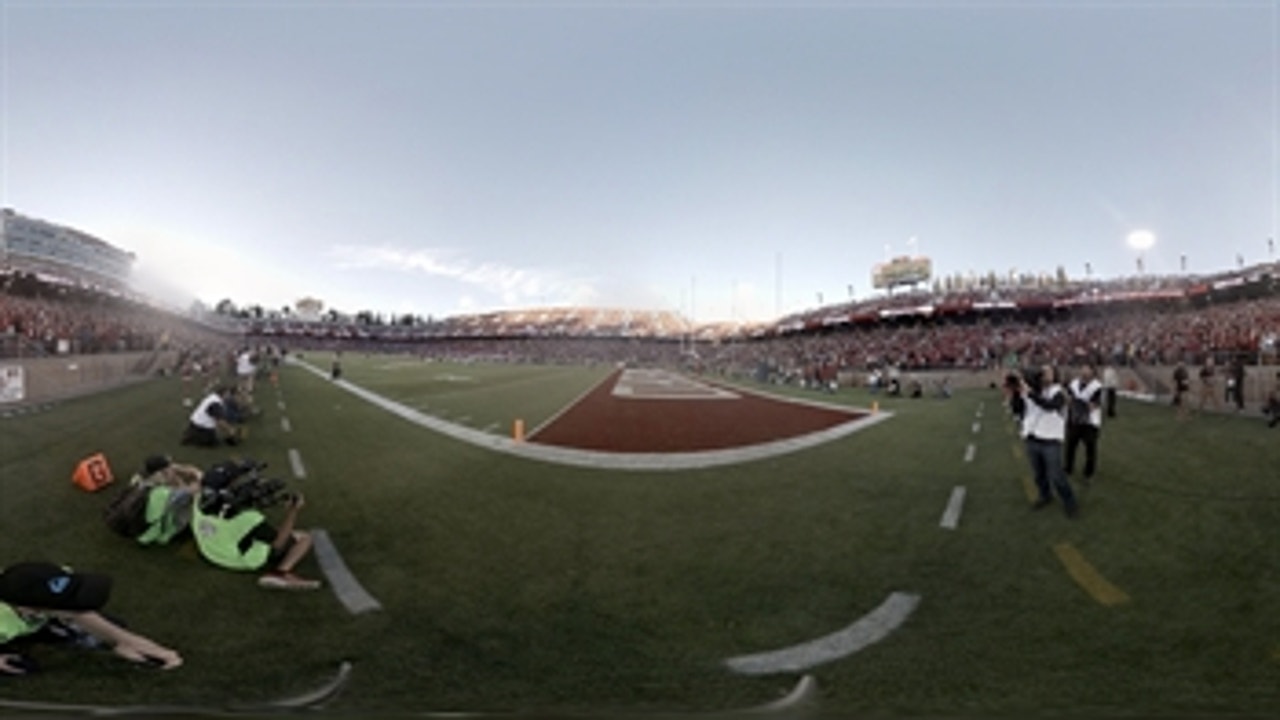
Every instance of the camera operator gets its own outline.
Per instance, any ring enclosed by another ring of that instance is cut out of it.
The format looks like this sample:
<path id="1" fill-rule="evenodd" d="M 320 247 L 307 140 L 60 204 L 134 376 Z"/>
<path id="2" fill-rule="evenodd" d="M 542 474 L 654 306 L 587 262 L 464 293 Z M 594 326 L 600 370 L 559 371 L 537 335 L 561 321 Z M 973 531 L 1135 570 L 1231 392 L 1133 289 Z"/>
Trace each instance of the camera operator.
<path id="1" fill-rule="evenodd" d="M 1018 421 L 1020 428 L 1024 420 L 1026 412 L 1026 402 L 1022 393 L 1023 381 L 1021 374 L 1016 372 L 1011 372 L 1005 376 L 1001 389 L 1004 394 L 1006 403 L 1012 416 Z"/>
<path id="2" fill-rule="evenodd" d="M 114 653 L 127 660 L 163 669 L 179 668 L 183 661 L 177 652 L 125 628 L 100 613 L 110 594 L 113 579 L 106 575 L 76 572 L 48 562 L 21 562 L 0 570 L 0 676 L 27 675 L 36 671 L 38 666 L 28 653 L 31 646 L 40 643 L 69 644 L 81 647 L 110 647 Z"/>
<path id="3" fill-rule="evenodd" d="M 142 485 L 148 488 L 144 517 L 146 529 L 134 539 L 139 543 L 145 545 L 168 543 L 189 528 L 194 495 L 198 492 L 202 472 L 194 466 L 174 463 L 171 457 L 164 455 L 154 455 L 147 458 L 141 471 L 130 480 L 130 485 Z"/>
<path id="4" fill-rule="evenodd" d="M 240 571 L 266 571 L 259 578 L 258 585 L 265 588 L 307 590 L 319 588 L 320 582 L 296 576 L 293 570 L 311 549 L 312 542 L 310 534 L 295 529 L 298 515 L 305 502 L 301 493 L 283 493 L 283 482 L 278 480 L 262 480 L 256 472 L 264 466 L 250 463 L 225 463 L 214 466 L 202 479 L 201 499 L 194 507 L 192 528 L 201 554 L 207 560 L 223 568 Z M 282 500 L 286 503 L 285 516 L 279 528 L 272 527 L 262 511 Z"/>
<path id="5" fill-rule="evenodd" d="M 1052 494 L 1055 490 L 1063 504 L 1067 517 L 1075 517 L 1078 511 L 1076 499 L 1064 471 L 1063 462 L 1063 444 L 1065 436 L 1067 394 L 1058 382 L 1055 369 L 1048 364 L 1041 369 L 1033 369 L 1022 375 L 1018 393 L 1026 406 L 1022 422 L 1022 432 L 1039 496 L 1032 509 L 1040 509 L 1053 503 Z"/>
<path id="6" fill-rule="evenodd" d="M 1087 488 L 1093 477 L 1096 469 L 1099 437 L 1102 418 L 1103 385 L 1096 379 L 1093 366 L 1087 364 L 1080 371 L 1079 375 L 1070 381 L 1067 388 L 1069 407 L 1064 471 L 1069 477 L 1073 474 L 1076 452 L 1079 445 L 1084 443 L 1085 455 L 1082 482 Z"/>
<path id="7" fill-rule="evenodd" d="M 216 447 L 225 442 L 230 445 L 239 444 L 241 432 L 233 420 L 232 403 L 233 388 L 226 386 L 217 386 L 207 395 L 201 401 L 190 415 L 188 423 L 181 440 L 181 444 Z"/>

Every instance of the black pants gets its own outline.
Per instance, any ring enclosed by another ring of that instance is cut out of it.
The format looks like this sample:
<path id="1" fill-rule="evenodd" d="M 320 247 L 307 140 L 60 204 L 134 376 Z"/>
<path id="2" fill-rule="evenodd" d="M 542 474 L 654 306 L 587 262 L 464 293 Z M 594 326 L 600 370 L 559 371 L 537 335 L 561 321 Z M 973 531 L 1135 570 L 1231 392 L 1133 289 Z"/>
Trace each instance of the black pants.
<path id="1" fill-rule="evenodd" d="M 1112 418 L 1116 417 L 1116 408 L 1117 390 L 1113 387 L 1105 388 L 1105 394 L 1104 394 L 1107 417 Z"/>
<path id="2" fill-rule="evenodd" d="M 1073 471 L 1076 452 L 1078 445 L 1083 441 L 1085 448 L 1085 463 L 1082 476 L 1087 479 L 1094 475 L 1096 468 L 1099 428 L 1090 424 L 1069 424 L 1066 431 L 1066 443 L 1064 463 L 1064 470 L 1069 476 Z"/>

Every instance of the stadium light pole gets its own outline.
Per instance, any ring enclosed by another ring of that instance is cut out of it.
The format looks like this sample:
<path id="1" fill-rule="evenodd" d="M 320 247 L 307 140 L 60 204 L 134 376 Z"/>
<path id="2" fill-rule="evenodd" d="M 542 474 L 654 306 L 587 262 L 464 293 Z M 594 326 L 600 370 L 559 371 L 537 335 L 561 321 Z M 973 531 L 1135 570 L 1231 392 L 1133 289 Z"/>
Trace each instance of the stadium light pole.
<path id="1" fill-rule="evenodd" d="M 1187 269 L 1187 256 L 1184 252 L 1180 256 L 1180 266 L 1181 272 L 1185 273 Z"/>

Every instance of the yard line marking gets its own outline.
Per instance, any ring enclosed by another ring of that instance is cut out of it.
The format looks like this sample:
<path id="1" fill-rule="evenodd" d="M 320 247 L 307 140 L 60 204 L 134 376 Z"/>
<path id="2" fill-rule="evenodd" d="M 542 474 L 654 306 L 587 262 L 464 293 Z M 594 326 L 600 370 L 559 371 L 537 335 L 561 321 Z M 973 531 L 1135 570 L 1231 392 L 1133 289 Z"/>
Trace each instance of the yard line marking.
<path id="1" fill-rule="evenodd" d="M 455 418 L 455 422 L 462 424 L 468 423 L 471 419 L 469 415 L 466 415 Z"/>
<path id="2" fill-rule="evenodd" d="M 725 662 L 730 669 L 741 674 L 758 675 L 798 671 L 843 658 L 882 640 L 906 621 L 920 602 L 920 595 L 894 591 L 880 606 L 840 631 L 803 643 L 778 650 L 729 658 Z"/>
<path id="3" fill-rule="evenodd" d="M 976 448 L 974 444 L 970 442 L 966 449 L 964 458 L 964 462 L 972 462 L 976 454 Z"/>
<path id="4" fill-rule="evenodd" d="M 340 556 L 335 545 L 326 531 L 322 529 L 313 529 L 311 533 L 315 556 L 335 595 L 352 615 L 382 609 L 381 605 L 358 581 Z"/>
<path id="5" fill-rule="evenodd" d="M 537 426 L 532 428 L 527 431 L 525 436 L 526 440 L 535 435 L 542 429 L 548 426 L 570 411 L 574 407 L 585 400 L 586 397 L 598 388 L 615 378 L 615 373 L 611 373 L 603 378 L 598 382 L 586 389 L 571 401 Z M 620 372 L 616 374 L 620 377 Z"/>
<path id="6" fill-rule="evenodd" d="M 496 423 L 492 423 L 482 429 L 482 432 L 490 433 L 498 429 L 499 425 Z"/>
<path id="7" fill-rule="evenodd" d="M 740 713 L 750 714 L 763 713 L 774 713 L 794 710 L 804 705 L 812 703 L 816 698 L 817 687 L 816 682 L 812 675 L 807 674 L 802 677 L 788 694 L 779 699 L 768 703 L 731 713 L 731 716 Z"/>
<path id="8" fill-rule="evenodd" d="M 972 426 L 972 431 L 975 435 L 980 432 L 981 426 L 980 422 L 974 422 Z"/>
<path id="9" fill-rule="evenodd" d="M 281 417 L 281 426 L 284 432 L 291 432 L 291 425 L 289 419 L 286 417 Z"/>
<path id="10" fill-rule="evenodd" d="M 706 400 L 736 399 L 741 396 L 732 391 L 712 386 L 684 376 L 663 370 L 639 369 L 628 368 L 622 371 L 611 392 L 615 396 L 631 399 L 661 399 Z"/>
<path id="11" fill-rule="evenodd" d="M 1063 542 L 1052 546 L 1055 552 L 1073 579 L 1100 604 L 1111 606 L 1126 603 L 1130 600 L 1128 595 L 1108 581 L 1069 543 Z"/>
<path id="12" fill-rule="evenodd" d="M 294 449 L 289 449 L 288 454 L 293 473 L 296 478 L 301 479 L 306 477 L 306 473 L 299 450 Z"/>
<path id="13" fill-rule="evenodd" d="M 940 527 L 953 530 L 957 528 L 966 493 L 965 486 L 956 486 L 953 490 L 940 522 Z"/>
<path id="14" fill-rule="evenodd" d="M 1021 483 L 1028 501 L 1034 502 L 1038 497 L 1038 492 L 1030 476 L 1024 474 L 1021 478 Z"/>
<path id="15" fill-rule="evenodd" d="M 285 404 L 283 400 L 279 401 L 278 400 L 277 406 L 278 404 L 278 409 L 283 410 L 285 410 Z"/>

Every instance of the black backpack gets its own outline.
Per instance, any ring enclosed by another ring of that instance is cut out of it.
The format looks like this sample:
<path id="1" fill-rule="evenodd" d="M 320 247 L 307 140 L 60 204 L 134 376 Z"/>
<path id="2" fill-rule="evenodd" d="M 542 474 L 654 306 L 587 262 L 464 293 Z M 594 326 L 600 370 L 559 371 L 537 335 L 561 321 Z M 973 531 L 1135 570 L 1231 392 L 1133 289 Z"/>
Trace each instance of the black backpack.
<path id="1" fill-rule="evenodd" d="M 135 482 L 121 489 L 103 512 L 105 522 L 110 529 L 121 536 L 132 539 L 139 537 L 147 530 L 146 510 L 151 487 L 148 483 Z"/>

